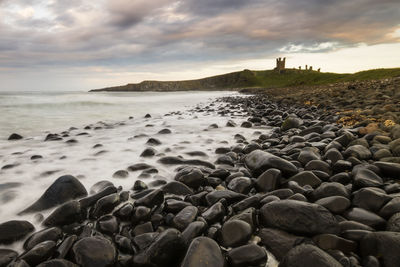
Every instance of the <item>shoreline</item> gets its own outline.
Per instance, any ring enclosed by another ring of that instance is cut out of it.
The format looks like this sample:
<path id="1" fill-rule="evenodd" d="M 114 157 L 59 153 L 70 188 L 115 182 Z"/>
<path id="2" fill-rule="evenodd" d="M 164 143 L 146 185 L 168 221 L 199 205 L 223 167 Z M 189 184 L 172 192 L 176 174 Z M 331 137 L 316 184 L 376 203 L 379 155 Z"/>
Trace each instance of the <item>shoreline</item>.
<path id="1" fill-rule="evenodd" d="M 133 190 L 108 183 L 99 184 L 89 192 L 75 176 L 64 176 L 51 185 L 40 201 L 27 210 L 37 213 L 51 205 L 53 212 L 41 220 L 48 229 L 34 234 L 25 243 L 26 252 L 19 256 L 14 266 L 24 261 L 33 266 L 46 261 L 70 266 L 92 264 L 99 261 L 105 265 L 136 266 L 202 266 L 201 260 L 206 256 L 212 266 L 233 266 L 266 265 L 269 251 L 284 266 L 324 266 L 341 266 L 349 263 L 365 265 L 380 261 L 383 266 L 395 266 L 400 260 L 397 249 L 400 245 L 400 183 L 400 164 L 375 160 L 384 158 L 376 154 L 400 158 L 400 132 L 398 127 L 391 127 L 391 132 L 367 131 L 368 124 L 356 124 L 346 129 L 337 123 L 341 116 L 333 109 L 328 110 L 312 105 L 297 105 L 293 102 L 257 95 L 246 97 L 226 97 L 193 109 L 194 116 L 210 112 L 224 117 L 224 124 L 209 122 L 207 130 L 193 135 L 192 146 L 201 135 L 206 137 L 213 132 L 229 130 L 231 142 L 218 143 L 211 152 L 213 160 L 176 157 L 180 152 L 157 156 L 152 149 L 157 148 L 157 139 L 147 135 L 147 153 L 156 159 L 158 164 L 173 167 L 173 174 L 163 184 L 152 186 L 144 181 L 134 183 Z M 28 222 L 0 223 L 0 242 L 22 240 L 33 233 L 33 226 Z M 130 166 L 130 171 L 154 172 L 154 167 L 144 161 Z M 18 253 L 13 251 L 3 252 L 0 260 L 17 258 Z M 101 252 L 91 250 L 92 245 L 98 247 Z M 245 131 L 249 135 L 238 134 L 239 129 Z M 67 193 L 53 195 L 61 189 Z M 370 249 L 371 244 L 375 244 L 375 250 Z"/>

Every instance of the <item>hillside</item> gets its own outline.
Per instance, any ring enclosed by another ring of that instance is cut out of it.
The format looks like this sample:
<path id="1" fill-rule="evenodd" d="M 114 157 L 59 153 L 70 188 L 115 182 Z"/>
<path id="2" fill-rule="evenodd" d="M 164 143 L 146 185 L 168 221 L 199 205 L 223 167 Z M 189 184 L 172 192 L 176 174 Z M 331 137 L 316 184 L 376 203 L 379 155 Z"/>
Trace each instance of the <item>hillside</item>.
<path id="1" fill-rule="evenodd" d="M 90 92 L 111 91 L 129 92 L 132 91 L 136 92 L 145 91 L 176 91 L 199 90 L 221 90 L 251 88 L 274 88 L 283 87 L 321 85 L 333 83 L 380 79 L 400 76 L 400 68 L 394 68 L 392 69 L 377 69 L 359 72 L 352 74 L 327 73 L 314 71 L 304 70 L 287 69 L 284 73 L 279 73 L 273 70 L 257 71 L 246 70 L 194 80 L 176 81 L 144 81 L 140 83 L 91 90 Z"/>

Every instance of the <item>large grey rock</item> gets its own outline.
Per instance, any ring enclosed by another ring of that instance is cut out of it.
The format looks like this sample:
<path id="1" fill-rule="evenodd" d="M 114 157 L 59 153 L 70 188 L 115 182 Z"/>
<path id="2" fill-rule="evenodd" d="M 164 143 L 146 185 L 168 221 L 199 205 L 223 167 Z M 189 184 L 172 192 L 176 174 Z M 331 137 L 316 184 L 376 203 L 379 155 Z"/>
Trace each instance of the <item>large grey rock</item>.
<path id="1" fill-rule="evenodd" d="M 206 237 L 197 237 L 192 241 L 180 266 L 183 267 L 194 267 L 192 266 L 201 267 L 224 267 L 225 263 L 224 258 L 222 254 L 219 246 L 213 239 Z"/>
<path id="2" fill-rule="evenodd" d="M 391 178 L 397 178 L 397 180 L 400 176 L 400 165 L 399 163 L 385 162 L 379 161 L 374 163 L 380 169 L 383 174 L 390 177 Z"/>
<path id="3" fill-rule="evenodd" d="M 297 174 L 298 170 L 296 166 L 290 162 L 284 159 L 267 152 L 260 150 L 254 150 L 245 157 L 245 163 L 248 169 L 251 170 L 254 176 L 258 176 L 268 169 L 273 168 L 279 169 L 283 175 L 287 176 L 291 176 Z"/>
<path id="4" fill-rule="evenodd" d="M 364 168 L 359 168 L 361 169 L 357 170 L 353 178 L 354 182 L 353 184 L 358 188 L 365 187 L 377 187 L 382 186 L 383 182 L 382 178 L 372 171 L 368 169 Z"/>
<path id="5" fill-rule="evenodd" d="M 339 227 L 337 220 L 332 214 L 332 213 L 322 206 L 316 204 L 293 200 L 283 200 L 279 201 L 275 201 L 265 204 L 260 211 L 262 221 L 264 226 L 278 228 L 293 233 L 311 235 L 326 233 L 338 233 Z"/>
<path id="6" fill-rule="evenodd" d="M 342 265 L 331 256 L 327 253 L 315 246 L 303 244 L 295 247 L 290 250 L 283 259 L 279 265 L 279 267 L 297 267 L 308 266 L 329 267 L 342 267 Z"/>
<path id="7" fill-rule="evenodd" d="M 351 145 L 353 146 L 349 146 L 343 153 L 345 157 L 355 157 L 361 160 L 366 160 L 371 158 L 372 154 L 369 149 L 361 145 Z"/>
<path id="8" fill-rule="evenodd" d="M 400 262 L 400 233 L 396 232 L 371 232 L 364 236 L 360 243 L 360 252 L 363 257 L 364 258 L 370 255 L 377 257 L 382 259 L 383 266 L 388 267 L 398 267 Z"/>
<path id="9" fill-rule="evenodd" d="M 277 169 L 271 168 L 264 172 L 258 177 L 256 181 L 255 186 L 259 191 L 264 192 L 268 192 L 277 189 L 281 182 L 281 171 Z"/>
<path id="10" fill-rule="evenodd" d="M 355 207 L 348 210 L 344 213 L 344 217 L 345 217 L 350 220 L 356 221 L 374 228 L 382 228 L 386 223 L 386 221 L 381 217 L 372 212 L 366 210 L 361 208 L 360 208 Z"/>
<path id="11" fill-rule="evenodd" d="M 13 221 L 8 221 L 0 224 L 0 244 L 7 244 L 21 239 L 34 230 L 34 226 L 29 222 L 28 221 L 16 220 L 11 220 Z"/>
<path id="12" fill-rule="evenodd" d="M 252 227 L 247 222 L 240 220 L 230 220 L 226 222 L 225 222 L 223 226 L 222 225 L 221 234 L 222 244 L 226 247 L 235 247 L 246 244 L 250 238 L 252 234 Z"/>
<path id="13" fill-rule="evenodd" d="M 72 251 L 74 262 L 83 267 L 110 267 L 114 265 L 116 258 L 116 250 L 113 244 L 108 240 L 102 237 L 95 236 L 97 237 L 89 237 L 83 238 L 78 241 L 72 246 Z"/>
<path id="14" fill-rule="evenodd" d="M 78 179 L 73 176 L 69 175 L 65 175 L 58 178 L 45 192 L 37 201 L 27 208 L 19 214 L 22 214 L 40 211 L 51 208 L 77 198 L 86 196 L 87 192 L 85 188 Z"/>

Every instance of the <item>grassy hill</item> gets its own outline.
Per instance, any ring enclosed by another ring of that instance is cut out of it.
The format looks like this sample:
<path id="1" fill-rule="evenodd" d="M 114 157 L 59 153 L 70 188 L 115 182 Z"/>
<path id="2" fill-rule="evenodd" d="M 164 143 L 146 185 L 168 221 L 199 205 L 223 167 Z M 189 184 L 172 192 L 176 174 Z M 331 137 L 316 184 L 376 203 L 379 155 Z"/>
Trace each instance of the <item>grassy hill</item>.
<path id="1" fill-rule="evenodd" d="M 178 81 L 144 81 L 140 83 L 92 90 L 90 92 L 103 91 L 119 91 L 123 92 L 134 91 L 175 91 L 198 90 L 223 90 L 249 88 L 268 88 L 287 87 L 305 85 L 305 86 L 331 84 L 332 83 L 382 79 L 387 78 L 400 76 L 400 68 L 394 68 L 392 69 L 377 69 L 359 72 L 352 74 L 327 73 L 314 71 L 289 69 L 285 70 L 284 73 L 279 73 L 273 70 L 257 71 L 246 70 L 194 80 Z"/>

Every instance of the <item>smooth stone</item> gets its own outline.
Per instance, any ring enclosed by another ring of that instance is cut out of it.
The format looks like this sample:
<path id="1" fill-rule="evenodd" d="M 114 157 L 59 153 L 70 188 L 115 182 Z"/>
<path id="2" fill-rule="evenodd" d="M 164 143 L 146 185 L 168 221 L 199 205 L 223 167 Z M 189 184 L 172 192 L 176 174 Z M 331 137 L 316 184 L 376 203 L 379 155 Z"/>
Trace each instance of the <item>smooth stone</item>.
<path id="1" fill-rule="evenodd" d="M 353 197 L 352 202 L 353 206 L 365 209 L 373 212 L 376 213 L 388 202 L 393 198 L 389 196 L 384 191 L 382 192 L 373 187 L 366 187 L 360 189 L 353 193 Z"/>
<path id="2" fill-rule="evenodd" d="M 342 196 L 332 196 L 328 197 L 322 198 L 316 201 L 315 203 L 324 207 L 331 211 L 332 213 L 336 214 L 340 214 L 347 210 L 350 207 L 351 203 L 349 199 Z"/>
<path id="3" fill-rule="evenodd" d="M 312 239 L 317 246 L 322 249 L 326 251 L 329 250 L 339 250 L 347 254 L 351 252 L 356 252 L 357 248 L 357 243 L 353 241 L 345 239 L 336 235 L 330 234 L 322 234 L 320 235 L 314 236 Z"/>
<path id="4" fill-rule="evenodd" d="M 296 243 L 300 242 L 304 237 L 297 236 L 278 229 L 270 228 L 263 228 L 259 231 L 258 235 L 261 239 L 261 243 L 273 254 L 278 261 L 281 261 L 288 251 L 294 247 Z"/>
<path id="5" fill-rule="evenodd" d="M 135 206 L 141 206 L 141 205 L 152 208 L 152 207 L 160 205 L 164 202 L 164 193 L 162 190 L 158 189 L 151 192 L 145 196 L 136 200 L 134 203 Z"/>
<path id="6" fill-rule="evenodd" d="M 338 161 L 344 159 L 342 153 L 340 153 L 338 149 L 334 148 L 330 148 L 324 155 L 324 158 L 329 160 L 334 164 Z"/>
<path id="7" fill-rule="evenodd" d="M 236 177 L 230 181 L 227 187 L 228 187 L 228 189 L 241 194 L 245 194 L 249 193 L 249 192 L 252 187 L 252 182 L 250 178 L 246 177 Z"/>
<path id="8" fill-rule="evenodd" d="M 137 163 L 133 165 L 130 165 L 127 169 L 132 172 L 136 171 L 150 169 L 154 167 L 146 163 Z"/>
<path id="9" fill-rule="evenodd" d="M 371 255 L 380 258 L 382 262 L 384 267 L 395 267 L 399 266 L 400 258 L 400 233 L 396 232 L 373 232 L 366 234 L 360 243 L 360 253 L 363 258 Z"/>
<path id="10" fill-rule="evenodd" d="M 303 120 L 297 117 L 292 116 L 288 116 L 283 122 L 281 126 L 281 130 L 284 131 L 286 131 L 293 128 L 297 128 L 303 124 Z"/>
<path id="11" fill-rule="evenodd" d="M 101 180 L 103 181 L 96 182 L 90 189 L 90 194 L 96 194 L 102 191 L 106 188 L 112 186 L 114 186 L 112 182 L 105 180 Z"/>
<path id="12" fill-rule="evenodd" d="M 176 174 L 175 179 L 176 180 L 192 188 L 197 188 L 201 186 L 205 185 L 206 181 L 207 181 L 202 171 L 197 168 L 184 168 Z"/>
<path id="13" fill-rule="evenodd" d="M 79 266 L 71 262 L 64 259 L 53 259 L 40 263 L 42 264 L 37 265 L 37 267 L 77 267 Z"/>
<path id="14" fill-rule="evenodd" d="M 176 229 L 170 228 L 161 233 L 156 237 L 154 241 L 146 250 L 141 253 L 134 256 L 133 265 L 146 266 L 176 266 L 177 262 L 181 259 L 185 251 L 183 240 L 180 232 Z"/>
<path id="15" fill-rule="evenodd" d="M 8 140 L 18 140 L 23 139 L 23 136 L 20 135 L 16 133 L 12 133 L 8 138 Z"/>
<path id="16" fill-rule="evenodd" d="M 384 175 L 386 175 L 392 178 L 400 177 L 400 164 L 398 163 L 387 162 L 377 161 L 378 162 L 374 162 L 374 165 L 378 167 Z"/>
<path id="17" fill-rule="evenodd" d="M 206 222 L 200 221 L 194 221 L 188 225 L 182 233 L 182 238 L 186 247 L 188 247 L 193 239 L 203 234 L 207 227 Z"/>
<path id="18" fill-rule="evenodd" d="M 148 189 L 148 188 L 147 184 L 140 180 L 136 180 L 132 189 L 136 191 L 140 191 Z"/>
<path id="19" fill-rule="evenodd" d="M 75 200 L 65 203 L 57 208 L 44 220 L 43 224 L 49 227 L 56 226 L 61 226 L 73 223 L 74 222 L 80 221 L 82 218 L 80 202 L 78 201 Z"/>
<path id="20" fill-rule="evenodd" d="M 21 220 L 12 220 L 0 224 L 0 244 L 8 244 L 21 239 L 34 230 L 34 227 L 30 222 Z"/>
<path id="21" fill-rule="evenodd" d="M 173 132 L 169 129 L 165 128 L 161 130 L 157 133 L 160 134 L 170 134 Z"/>
<path id="22" fill-rule="evenodd" d="M 129 176 L 129 173 L 125 170 L 119 170 L 115 172 L 112 176 L 114 178 L 125 178 Z"/>
<path id="23" fill-rule="evenodd" d="M 333 182 L 324 182 L 318 187 L 314 190 L 312 194 L 315 199 L 319 199 L 328 197 L 333 196 L 340 196 L 348 198 L 350 197 L 350 195 L 348 191 L 344 185 L 339 183 Z"/>
<path id="24" fill-rule="evenodd" d="M 58 240 L 62 238 L 63 234 L 61 229 L 57 227 L 52 227 L 50 228 L 44 229 L 31 235 L 25 242 L 23 246 L 25 250 L 29 250 L 31 249 L 38 244 L 44 241 L 53 241 L 57 242 Z"/>
<path id="25" fill-rule="evenodd" d="M 339 226 L 337 220 L 332 214 L 332 213 L 322 206 L 316 204 L 293 200 L 281 200 L 279 201 L 275 201 L 265 204 L 260 210 L 261 219 L 264 226 L 268 226 L 273 227 L 290 232 L 298 234 L 309 234 L 311 235 L 327 233 L 331 233 L 336 234 L 339 230 Z"/>
<path id="26" fill-rule="evenodd" d="M 115 262 L 116 258 L 116 250 L 113 244 L 108 240 L 104 238 L 99 236 L 93 237 L 86 237 L 79 240 L 74 244 L 71 251 L 73 256 L 74 261 L 79 265 L 85 267 L 106 267 L 113 266 Z"/>
<path id="27" fill-rule="evenodd" d="M 92 195 L 81 199 L 79 201 L 81 205 L 81 209 L 87 208 L 95 204 L 96 202 L 104 197 L 117 193 L 117 189 L 115 186 L 111 185 Z"/>
<path id="28" fill-rule="evenodd" d="M 146 233 L 133 237 L 133 241 L 135 245 L 140 249 L 138 250 L 144 250 L 152 244 L 157 236 L 160 234 L 156 232 L 151 232 L 153 233 Z"/>
<path id="29" fill-rule="evenodd" d="M 225 208 L 221 202 L 217 202 L 205 211 L 202 213 L 202 217 L 210 224 L 221 221 L 225 215 L 226 213 Z"/>
<path id="30" fill-rule="evenodd" d="M 276 156 L 270 153 L 260 150 L 255 150 L 248 154 L 247 154 L 244 160 L 246 165 L 252 172 L 255 176 L 259 176 L 265 171 L 271 168 L 275 168 L 280 170 L 283 173 L 281 174 L 290 176 L 295 175 L 298 171 L 297 167 L 290 162 L 282 158 Z"/>
<path id="31" fill-rule="evenodd" d="M 368 169 L 364 168 L 359 168 L 356 172 L 353 178 L 354 183 L 353 183 L 355 187 L 359 188 L 366 187 L 378 187 L 383 185 L 383 181 L 382 178 L 372 171 Z"/>
<path id="32" fill-rule="evenodd" d="M 328 174 L 331 174 L 332 171 L 330 166 L 327 162 L 320 160 L 310 160 L 305 166 L 305 170 L 307 170 L 314 171 L 312 170 L 322 171 Z"/>
<path id="33" fill-rule="evenodd" d="M 169 194 L 180 195 L 184 196 L 193 194 L 193 190 L 191 189 L 186 185 L 180 182 L 174 181 L 172 181 L 162 186 L 161 190 L 162 189 L 165 193 Z"/>
<path id="34" fill-rule="evenodd" d="M 53 241 L 45 241 L 36 245 L 31 249 L 19 257 L 27 263 L 32 266 L 35 266 L 51 257 L 54 252 L 56 248 L 56 243 Z"/>
<path id="35" fill-rule="evenodd" d="M 387 223 L 386 230 L 387 231 L 396 232 L 400 232 L 400 212 L 393 214 L 390 218 Z"/>
<path id="36" fill-rule="evenodd" d="M 140 157 L 150 157 L 154 156 L 157 152 L 154 148 L 150 147 L 148 148 L 147 148 L 141 153 Z"/>
<path id="37" fill-rule="evenodd" d="M 225 267 L 225 261 L 220 248 L 218 244 L 212 239 L 207 237 L 197 237 L 191 241 L 190 245 L 182 262 L 180 266 L 183 267 L 195 267 L 193 266 L 200 267 Z"/>
<path id="38" fill-rule="evenodd" d="M 281 171 L 277 169 L 271 168 L 262 173 L 257 179 L 255 185 L 258 191 L 263 192 L 268 192 L 277 189 L 280 184 L 282 178 L 281 173 Z"/>
<path id="39" fill-rule="evenodd" d="M 344 267 L 340 263 L 327 253 L 316 246 L 305 244 L 294 247 L 290 250 L 285 256 L 280 263 L 278 267 L 294 267 L 307 266 L 330 267 Z"/>
<path id="40" fill-rule="evenodd" d="M 110 235 L 112 235 L 118 232 L 119 228 L 119 223 L 116 217 L 111 215 L 107 215 L 100 217 L 97 222 L 97 227 L 100 232 Z"/>
<path id="41" fill-rule="evenodd" d="M 229 220 L 223 224 L 221 231 L 221 238 L 222 244 L 226 247 L 235 247 L 240 246 L 246 244 L 249 240 L 252 234 L 252 228 L 248 223 L 241 220 Z"/>
<path id="42" fill-rule="evenodd" d="M 309 161 L 314 160 L 320 160 L 321 158 L 321 157 L 318 152 L 318 149 L 316 149 L 312 147 L 306 147 L 301 150 L 299 155 L 297 159 L 304 167 Z"/>
<path id="43" fill-rule="evenodd" d="M 355 207 L 348 210 L 344 213 L 344 217 L 350 220 L 356 221 L 376 229 L 381 228 L 385 226 L 386 222 L 383 218 L 367 210 Z"/>
<path id="44" fill-rule="evenodd" d="M 232 204 L 236 202 L 240 201 L 246 198 L 246 195 L 242 194 L 229 190 L 216 190 L 211 192 L 206 195 L 206 200 L 209 206 L 213 204 L 224 198 L 228 203 L 228 204 Z"/>
<path id="45" fill-rule="evenodd" d="M 196 219 L 198 212 L 198 208 L 193 206 L 188 206 L 183 209 L 176 215 L 172 221 L 174 226 L 179 230 L 183 230 L 191 223 Z"/>
<path id="46" fill-rule="evenodd" d="M 7 266 L 7 265 L 18 257 L 18 253 L 16 251 L 8 249 L 2 248 L 0 248 L 0 266 L 3 267 Z"/>
<path id="47" fill-rule="evenodd" d="M 98 218 L 105 214 L 106 214 L 112 211 L 120 202 L 120 198 L 118 193 L 114 193 L 109 195 L 108 195 L 101 198 L 97 201 L 95 205 L 93 210 L 92 215 L 94 218 Z"/>
<path id="48" fill-rule="evenodd" d="M 22 214 L 36 212 L 51 208 L 77 198 L 86 196 L 87 192 L 85 188 L 78 179 L 73 176 L 69 175 L 65 175 L 58 178 L 45 192 L 36 202 L 21 212 L 19 213 Z"/>
<path id="49" fill-rule="evenodd" d="M 306 185 L 309 185 L 314 188 L 320 185 L 322 181 L 312 172 L 310 171 L 302 171 L 291 177 L 288 181 L 294 181 L 296 182 L 302 187 Z"/>
<path id="50" fill-rule="evenodd" d="M 383 206 L 379 212 L 379 215 L 382 217 L 386 218 L 390 217 L 394 214 L 398 212 L 400 212 L 400 197 L 395 197 Z"/>
<path id="51" fill-rule="evenodd" d="M 134 236 L 140 235 L 142 234 L 154 232 L 154 229 L 151 221 L 136 225 L 132 232 Z"/>
<path id="52" fill-rule="evenodd" d="M 260 266 L 260 265 L 264 266 L 268 259 L 267 252 L 261 247 L 255 244 L 250 244 L 235 248 L 227 252 L 228 261 L 232 267 L 239 267 L 256 266 Z"/>

